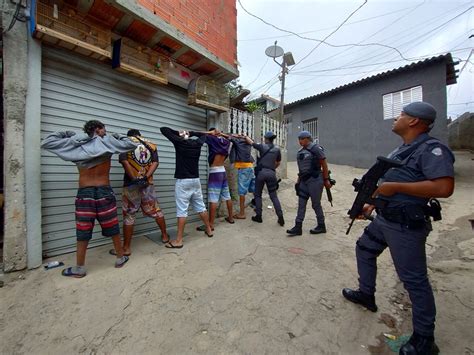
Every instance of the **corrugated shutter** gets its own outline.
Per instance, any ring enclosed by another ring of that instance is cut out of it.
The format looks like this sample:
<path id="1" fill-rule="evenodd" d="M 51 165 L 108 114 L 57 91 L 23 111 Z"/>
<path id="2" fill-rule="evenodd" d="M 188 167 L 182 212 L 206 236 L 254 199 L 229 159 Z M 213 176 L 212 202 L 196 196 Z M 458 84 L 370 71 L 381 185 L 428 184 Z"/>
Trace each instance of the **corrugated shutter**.
<path id="1" fill-rule="evenodd" d="M 106 64 L 98 63 L 67 52 L 44 48 L 41 99 L 41 138 L 52 132 L 62 130 L 71 130 L 80 131 L 86 120 L 99 119 L 106 124 L 107 131 L 125 134 L 129 128 L 139 129 L 142 135 L 158 145 L 160 164 L 154 176 L 155 187 L 160 205 L 164 212 L 168 227 L 174 227 L 176 223 L 176 211 L 174 199 L 174 178 L 175 154 L 173 145 L 159 132 L 159 127 L 168 126 L 177 129 L 205 130 L 206 126 L 206 110 L 187 105 L 186 91 L 168 86 L 160 86 L 128 76 L 113 70 Z M 46 257 L 75 251 L 75 228 L 74 201 L 78 185 L 78 172 L 74 164 L 63 161 L 56 156 L 43 150 L 41 164 L 42 196 L 42 229 L 43 251 Z M 123 170 L 115 154 L 110 175 L 112 187 L 116 193 L 121 223 L 121 197 Z M 135 227 L 135 235 L 141 235 L 151 231 L 155 232 L 159 230 L 152 218 L 144 218 L 139 211 Z M 204 194 L 207 190 L 207 149 L 203 148 L 200 174 Z M 96 225 L 90 247 L 110 243 L 110 239 L 101 236 L 100 226 Z M 189 220 L 196 220 L 198 216 L 194 215 Z"/>

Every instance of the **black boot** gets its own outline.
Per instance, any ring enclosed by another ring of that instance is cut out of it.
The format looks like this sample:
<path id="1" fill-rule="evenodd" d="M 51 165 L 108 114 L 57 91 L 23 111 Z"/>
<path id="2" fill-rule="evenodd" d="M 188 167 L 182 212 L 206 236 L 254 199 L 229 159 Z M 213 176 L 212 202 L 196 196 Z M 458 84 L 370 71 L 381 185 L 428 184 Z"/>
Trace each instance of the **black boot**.
<path id="1" fill-rule="evenodd" d="M 296 222 L 294 227 L 286 231 L 289 237 L 298 236 L 298 235 L 302 235 L 302 223 L 298 222 Z"/>
<path id="2" fill-rule="evenodd" d="M 325 224 L 318 224 L 315 228 L 311 229 L 310 232 L 312 234 L 319 234 L 326 233 L 326 229 Z"/>
<path id="3" fill-rule="evenodd" d="M 354 303 L 359 304 L 371 311 L 373 312 L 377 312 L 377 306 L 375 303 L 375 296 L 366 294 L 359 290 L 353 290 L 348 288 L 344 288 L 342 291 L 343 296 L 348 300 Z"/>
<path id="4" fill-rule="evenodd" d="M 262 217 L 261 215 L 256 215 L 251 218 L 252 220 L 252 221 L 256 222 L 261 223 L 263 222 Z"/>
<path id="5" fill-rule="evenodd" d="M 439 353 L 439 349 L 434 342 L 434 336 L 428 337 L 422 336 L 414 332 L 407 343 L 406 343 L 400 348 L 399 355 L 430 355 Z"/>
<path id="6" fill-rule="evenodd" d="M 284 226 L 285 222 L 283 216 L 279 216 L 278 219 L 278 223 L 280 226 Z"/>

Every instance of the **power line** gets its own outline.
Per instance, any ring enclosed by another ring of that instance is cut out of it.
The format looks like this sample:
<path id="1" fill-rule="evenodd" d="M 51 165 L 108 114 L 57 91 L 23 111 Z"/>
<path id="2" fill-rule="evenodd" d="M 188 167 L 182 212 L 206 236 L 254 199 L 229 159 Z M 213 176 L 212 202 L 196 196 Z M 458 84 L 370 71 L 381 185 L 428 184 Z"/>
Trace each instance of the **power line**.
<path id="1" fill-rule="evenodd" d="M 401 37 L 402 34 L 407 33 L 415 33 L 415 29 L 418 28 L 425 27 L 429 24 L 434 23 L 438 23 L 439 18 L 445 17 L 448 13 L 444 13 L 429 20 L 418 25 L 407 28 L 404 30 L 400 31 L 393 35 L 383 39 L 384 43 L 388 41 L 395 37 Z M 378 58 L 382 59 L 390 55 L 392 51 L 385 51 L 379 54 L 373 55 L 373 54 L 369 57 L 361 60 L 356 59 L 345 63 L 342 65 L 356 64 L 366 62 L 373 59 Z M 339 55 L 345 51 L 340 52 L 310 65 L 305 66 L 299 69 L 302 69 L 318 64 L 322 63 Z M 413 43 L 413 39 L 409 38 L 408 40 L 401 45 L 396 45 L 399 47 L 404 45 L 408 43 Z M 460 6 L 455 9 L 448 12 L 450 13 L 455 11 L 465 6 Z M 408 58 L 411 61 L 416 59 L 413 58 Z M 423 34 L 427 36 L 427 33 Z M 452 20 L 451 18 L 448 22 Z M 432 31 L 431 29 L 428 33 Z M 416 35 L 417 39 L 419 37 Z"/>
<path id="2" fill-rule="evenodd" d="M 391 15 L 409 9 L 414 8 L 412 7 L 408 7 L 406 8 L 405 8 L 386 13 L 379 15 L 366 18 L 356 21 L 346 23 L 346 25 L 351 25 L 364 22 L 383 17 Z M 241 39 L 237 41 L 241 42 L 255 41 L 266 40 L 270 40 L 294 36 L 293 34 L 289 34 L 287 35 L 275 36 L 269 37 L 265 37 L 249 39 Z M 321 29 L 302 32 L 299 32 L 298 35 L 302 35 L 304 34 L 320 32 L 333 29 L 337 26 L 333 26 Z M 416 7 L 419 5 L 415 6 Z"/>
<path id="3" fill-rule="evenodd" d="M 343 44 L 336 45 L 325 41 L 326 40 L 321 40 L 313 38 L 302 36 L 295 32 L 281 28 L 265 20 L 258 16 L 251 13 L 242 5 L 241 0 L 238 0 L 238 3 L 247 14 L 278 30 L 287 33 L 289 33 L 299 38 L 312 41 L 319 42 L 319 44 L 315 48 L 319 47 L 319 45 L 323 43 L 331 47 L 339 47 L 356 46 L 360 47 L 377 46 L 388 48 L 395 51 L 399 54 L 401 58 L 405 59 L 403 55 L 397 48 L 387 45 L 379 43 L 375 43 L 359 44 L 355 43 Z M 366 4 L 368 0 L 363 0 L 366 1 L 345 20 L 345 21 L 357 11 L 361 7 Z M 325 38 L 327 38 L 338 30 L 345 23 L 343 22 L 339 27 L 328 36 Z M 296 66 L 302 60 L 297 63 Z"/>
<path id="4" fill-rule="evenodd" d="M 258 73 L 254 80 L 253 80 L 248 84 L 244 87 L 249 87 L 251 85 L 258 79 L 266 65 L 267 65 L 269 58 L 268 56 L 265 62 Z"/>
<path id="5" fill-rule="evenodd" d="M 291 71 L 292 70 L 308 57 L 323 43 L 331 36 L 339 30 L 349 19 L 351 17 L 358 11 L 366 4 L 368 0 L 364 0 L 364 2 L 356 9 L 347 16 L 342 23 L 336 27 L 336 29 L 331 32 L 319 43 L 305 56 L 294 65 L 290 70 Z"/>

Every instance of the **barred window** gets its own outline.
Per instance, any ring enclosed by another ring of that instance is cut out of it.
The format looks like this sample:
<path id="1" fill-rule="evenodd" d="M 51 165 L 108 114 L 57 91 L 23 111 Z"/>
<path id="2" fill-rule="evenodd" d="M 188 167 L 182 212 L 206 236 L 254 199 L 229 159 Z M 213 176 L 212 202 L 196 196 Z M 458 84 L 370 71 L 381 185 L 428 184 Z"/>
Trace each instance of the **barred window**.
<path id="1" fill-rule="evenodd" d="M 398 116 L 402 110 L 403 106 L 416 101 L 422 101 L 422 86 L 417 86 L 408 89 L 383 95 L 383 110 L 384 120 L 392 119 Z"/>
<path id="2" fill-rule="evenodd" d="M 310 132 L 313 138 L 314 142 L 318 142 L 319 140 L 319 135 L 318 137 L 319 132 L 317 128 L 318 128 L 318 119 L 316 118 L 308 120 L 302 122 L 303 128 L 302 130 L 305 130 Z"/>

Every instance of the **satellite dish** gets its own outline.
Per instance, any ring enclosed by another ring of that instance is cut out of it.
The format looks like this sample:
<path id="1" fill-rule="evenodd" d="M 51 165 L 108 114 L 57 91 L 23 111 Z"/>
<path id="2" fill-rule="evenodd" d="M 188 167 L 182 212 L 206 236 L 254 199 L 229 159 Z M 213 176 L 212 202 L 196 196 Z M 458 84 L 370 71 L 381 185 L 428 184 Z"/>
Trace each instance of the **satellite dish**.
<path id="1" fill-rule="evenodd" d="M 269 57 L 273 58 L 277 58 L 283 56 L 284 52 L 283 48 L 280 47 L 275 44 L 275 45 L 269 47 L 265 50 L 265 54 Z"/>

